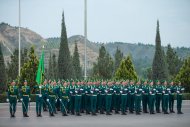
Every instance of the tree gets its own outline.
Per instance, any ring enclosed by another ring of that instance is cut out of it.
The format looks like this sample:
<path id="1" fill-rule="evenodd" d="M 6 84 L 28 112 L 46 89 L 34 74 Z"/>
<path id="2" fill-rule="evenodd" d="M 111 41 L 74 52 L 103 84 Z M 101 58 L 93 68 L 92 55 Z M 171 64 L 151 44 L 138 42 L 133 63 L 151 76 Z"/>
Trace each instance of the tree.
<path id="1" fill-rule="evenodd" d="M 131 80 L 137 80 L 137 78 L 138 78 L 133 64 L 130 56 L 127 56 L 127 58 L 124 58 L 121 62 L 119 67 L 116 71 L 115 74 L 115 78 L 118 80 L 122 79 L 124 80 L 128 80 L 126 79 Z"/>
<path id="2" fill-rule="evenodd" d="M 76 79 L 81 79 L 82 78 L 81 74 L 82 76 L 82 70 L 80 64 L 79 55 L 78 50 L 77 43 L 75 43 L 75 48 L 73 56 L 73 62 L 72 60 L 73 64 L 73 65 L 75 72 Z"/>
<path id="3" fill-rule="evenodd" d="M 180 81 L 185 88 L 186 93 L 187 92 L 190 92 L 190 57 L 188 57 L 184 62 L 182 67 L 181 68 L 179 72 L 176 76 L 175 80 L 178 81 Z"/>
<path id="4" fill-rule="evenodd" d="M 156 39 L 155 41 L 156 43 L 156 47 L 153 61 L 152 68 L 152 76 L 153 80 L 158 80 L 156 79 L 163 80 L 167 80 L 168 78 L 168 69 L 165 57 L 165 54 L 163 50 L 162 51 L 161 42 L 159 28 L 159 21 L 157 21 Z"/>
<path id="5" fill-rule="evenodd" d="M 33 86 L 37 84 L 36 81 L 36 75 L 38 67 L 38 63 L 39 63 L 36 55 L 34 49 L 33 45 L 30 49 L 30 51 L 28 57 L 28 61 L 25 63 L 24 64 L 22 68 L 21 69 L 21 75 L 19 79 L 19 84 L 22 85 L 25 79 L 26 80 L 27 80 L 29 84 L 31 87 L 32 89 L 33 87 Z"/>
<path id="6" fill-rule="evenodd" d="M 113 72 L 113 61 L 111 57 L 107 51 L 106 53 L 106 50 L 104 46 L 102 45 L 99 50 L 99 55 L 97 65 L 95 62 L 93 68 L 93 73 L 95 74 L 92 74 L 98 78 L 108 79 L 112 78 Z"/>
<path id="7" fill-rule="evenodd" d="M 123 58 L 123 54 L 119 48 L 117 46 L 117 48 L 116 52 L 114 56 L 115 57 L 114 66 L 114 71 L 116 71 L 119 66 L 121 61 Z"/>
<path id="8" fill-rule="evenodd" d="M 51 79 L 53 76 L 53 69 L 52 60 L 51 51 L 50 54 L 49 60 L 48 71 L 48 79 Z"/>
<path id="9" fill-rule="evenodd" d="M 0 44 L 0 71 L 1 69 L 0 76 L 0 91 L 1 93 L 5 90 L 7 81 L 6 69 L 5 68 L 4 57 L 2 52 L 1 43 Z"/>
<path id="10" fill-rule="evenodd" d="M 64 11 L 62 14 L 62 23 L 61 38 L 59 53 L 58 60 L 58 77 L 61 79 L 70 79 L 75 77 L 74 74 L 74 72 L 72 71 L 74 71 L 71 59 L 70 52 L 68 46 L 67 34 L 66 29 L 64 18 Z"/>
<path id="11" fill-rule="evenodd" d="M 172 49 L 170 43 L 167 47 L 167 51 L 166 56 L 167 62 L 169 66 L 168 67 L 169 72 L 171 79 L 173 79 L 179 71 L 183 63 L 178 57 L 175 51 Z"/>
<path id="12" fill-rule="evenodd" d="M 50 78 L 57 79 L 58 78 L 57 74 L 58 72 L 57 67 L 57 63 L 56 56 L 57 55 L 53 54 L 52 59 L 52 70 L 53 68 L 52 73 L 53 71 L 53 76 Z"/>

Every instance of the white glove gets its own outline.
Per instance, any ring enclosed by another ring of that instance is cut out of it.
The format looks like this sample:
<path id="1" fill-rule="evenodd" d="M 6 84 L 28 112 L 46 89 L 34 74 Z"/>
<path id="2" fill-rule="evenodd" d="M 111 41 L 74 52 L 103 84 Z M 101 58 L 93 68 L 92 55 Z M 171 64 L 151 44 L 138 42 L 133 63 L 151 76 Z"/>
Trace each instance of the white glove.
<path id="1" fill-rule="evenodd" d="M 165 91 L 162 92 L 165 94 Z"/>
<path id="2" fill-rule="evenodd" d="M 57 99 L 55 99 L 55 102 L 57 102 Z"/>
<path id="3" fill-rule="evenodd" d="M 40 84 L 39 88 L 41 89 L 42 87 Z"/>
<path id="4" fill-rule="evenodd" d="M 109 90 L 114 90 L 112 88 Z"/>
<path id="5" fill-rule="evenodd" d="M 123 92 L 124 91 L 120 91 L 121 95 Z"/>
<path id="6" fill-rule="evenodd" d="M 180 93 L 178 90 L 177 93 Z"/>
<path id="7" fill-rule="evenodd" d="M 78 91 L 75 91 L 75 93 L 78 93 Z"/>
<path id="8" fill-rule="evenodd" d="M 86 94 L 89 92 L 85 91 Z"/>
<path id="9" fill-rule="evenodd" d="M 47 100 L 48 103 L 49 101 L 49 99 L 45 99 Z"/>
<path id="10" fill-rule="evenodd" d="M 141 91 L 144 93 L 145 93 L 145 91 Z"/>
<path id="11" fill-rule="evenodd" d="M 71 94 L 74 92 L 70 91 Z"/>
<path id="12" fill-rule="evenodd" d="M 68 99 L 68 102 L 70 102 L 70 99 Z"/>
<path id="13" fill-rule="evenodd" d="M 158 93 L 158 91 L 155 92 Z"/>
<path id="14" fill-rule="evenodd" d="M 139 91 L 142 91 L 142 89 L 139 89 Z"/>
<path id="15" fill-rule="evenodd" d="M 83 91 L 83 89 L 79 89 L 82 91 Z"/>
<path id="16" fill-rule="evenodd" d="M 19 99 L 22 101 L 23 101 L 23 98 Z"/>
<path id="17" fill-rule="evenodd" d="M 42 97 L 42 94 L 39 94 L 39 97 Z"/>
<path id="18" fill-rule="evenodd" d="M 152 92 L 148 92 L 151 94 L 152 94 Z"/>
<path id="19" fill-rule="evenodd" d="M 7 102 L 9 102 L 9 99 L 6 99 Z"/>
<path id="20" fill-rule="evenodd" d="M 137 93 L 137 91 L 134 92 Z"/>
<path id="21" fill-rule="evenodd" d="M 126 89 L 128 88 L 124 89 L 126 91 L 129 89 Z"/>
<path id="22" fill-rule="evenodd" d="M 31 98 L 29 98 L 29 101 L 31 101 Z"/>
<path id="23" fill-rule="evenodd" d="M 17 102 L 19 101 L 18 99 Z"/>
<path id="24" fill-rule="evenodd" d="M 95 91 L 99 91 L 99 89 L 95 89 Z"/>
<path id="25" fill-rule="evenodd" d="M 89 91 L 92 93 L 93 95 L 93 91 Z"/>
<path id="26" fill-rule="evenodd" d="M 116 93 L 116 91 L 113 92 Z"/>

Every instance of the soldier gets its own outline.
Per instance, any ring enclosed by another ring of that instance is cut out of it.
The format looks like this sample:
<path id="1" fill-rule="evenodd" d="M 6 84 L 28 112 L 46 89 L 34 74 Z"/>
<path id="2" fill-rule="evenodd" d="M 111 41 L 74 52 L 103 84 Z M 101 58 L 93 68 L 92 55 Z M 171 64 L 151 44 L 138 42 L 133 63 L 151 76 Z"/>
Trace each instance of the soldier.
<path id="1" fill-rule="evenodd" d="M 149 104 L 149 86 L 147 85 L 147 81 L 144 81 L 142 89 L 143 89 L 142 94 L 142 99 L 143 107 L 143 111 L 144 113 L 148 113 L 147 108 L 147 107 Z"/>
<path id="2" fill-rule="evenodd" d="M 123 80 L 122 84 L 120 94 L 121 92 L 121 111 L 122 115 L 127 115 L 126 112 L 127 98 L 128 89 L 127 88 L 128 82 L 126 81 L 125 83 Z M 118 82 L 117 82 L 118 84 L 120 83 Z"/>
<path id="3" fill-rule="evenodd" d="M 36 111 L 37 117 L 42 117 L 41 113 L 41 109 L 43 104 L 42 91 L 42 85 L 37 85 L 35 86 L 34 86 L 36 97 Z"/>
<path id="4" fill-rule="evenodd" d="M 160 113 L 160 106 L 162 98 L 162 96 L 163 86 L 161 85 L 159 80 L 157 80 L 156 83 L 156 112 L 159 113 Z"/>
<path id="5" fill-rule="evenodd" d="M 134 83 L 131 79 L 130 84 L 129 88 L 128 86 L 129 92 L 128 97 L 129 95 L 129 102 L 128 100 L 129 104 L 129 109 L 130 113 L 133 113 L 134 109 L 134 105 L 135 95 L 134 97 L 135 89 Z"/>
<path id="6" fill-rule="evenodd" d="M 162 100 L 163 105 L 163 109 L 162 109 L 165 115 L 166 114 L 170 114 L 168 112 L 168 108 L 169 94 L 170 90 L 167 85 L 167 81 L 164 81 L 164 85 L 163 94 L 163 102 Z"/>
<path id="7" fill-rule="evenodd" d="M 67 105 L 68 107 L 69 95 L 69 89 L 67 85 L 67 82 L 63 82 L 63 84 L 64 85 L 60 86 L 59 97 L 60 99 L 59 100 L 61 104 L 61 111 L 63 116 L 67 116 L 67 112 L 68 108 Z"/>
<path id="8" fill-rule="evenodd" d="M 78 81 L 76 86 L 75 87 L 75 104 L 74 102 L 75 106 L 75 111 L 77 116 L 81 116 L 80 112 L 81 106 L 82 92 L 83 90 L 80 85 L 80 82 Z"/>
<path id="9" fill-rule="evenodd" d="M 150 81 L 150 85 L 149 83 L 150 87 L 149 94 L 149 106 L 150 114 L 155 114 L 154 109 L 155 102 L 155 98 L 156 90 L 153 85 L 153 81 Z"/>
<path id="10" fill-rule="evenodd" d="M 59 110 L 60 112 L 60 104 L 59 95 L 58 97 L 55 105 L 58 112 Z M 61 85 L 61 81 L 59 80 L 58 79 L 56 87 L 57 91 L 57 93 L 59 93 Z"/>
<path id="11" fill-rule="evenodd" d="M 43 105 L 43 111 L 47 111 L 47 98 L 48 94 L 47 96 L 48 87 L 47 80 L 45 80 L 42 87 L 43 88 L 42 91 Z M 48 81 L 51 82 L 51 80 Z"/>
<path id="12" fill-rule="evenodd" d="M 112 115 L 110 112 L 111 108 L 112 100 L 113 89 L 111 87 L 112 83 L 110 82 L 108 82 L 108 83 L 105 90 L 106 96 L 106 115 Z"/>
<path id="13" fill-rule="evenodd" d="M 136 84 L 135 89 L 135 110 L 137 115 L 140 115 L 141 99 L 142 97 L 142 90 L 140 85 L 141 83 L 139 80 Z"/>
<path id="14" fill-rule="evenodd" d="M 113 92 L 114 90 L 113 97 L 113 105 L 115 110 L 115 114 L 119 114 L 120 106 L 120 101 L 121 97 L 120 92 L 121 88 L 120 90 L 120 83 L 118 82 L 117 81 L 115 85 L 113 85 Z"/>
<path id="15" fill-rule="evenodd" d="M 69 106 L 70 110 L 72 115 L 76 114 L 74 113 L 75 99 L 75 82 L 71 80 L 70 82 L 69 91 L 69 99 L 70 97 L 69 101 L 70 99 Z"/>
<path id="16" fill-rule="evenodd" d="M 96 88 L 96 82 L 93 82 L 93 85 L 90 90 L 91 95 L 90 96 L 90 102 L 92 115 L 96 115 L 96 109 L 97 99 L 97 95 L 99 91 L 100 90 Z"/>
<path id="17" fill-rule="evenodd" d="M 177 113 L 179 114 L 183 114 L 182 110 L 181 112 L 182 102 L 182 93 L 183 93 L 185 89 L 181 86 L 181 82 L 179 82 L 177 88 Z"/>
<path id="18" fill-rule="evenodd" d="M 30 86 L 27 85 L 27 81 L 25 79 L 24 84 L 21 88 L 20 93 L 20 99 L 22 103 L 22 109 L 24 118 L 25 117 L 29 117 L 27 113 L 28 113 L 28 106 L 30 99 Z"/>
<path id="19" fill-rule="evenodd" d="M 106 82 L 102 81 L 100 86 L 99 87 L 99 104 L 100 114 L 104 114 L 105 106 L 105 96 L 106 98 L 105 90 L 106 86 L 105 88 Z"/>
<path id="20" fill-rule="evenodd" d="M 9 107 L 10 111 L 10 115 L 11 117 L 15 117 L 16 108 L 18 95 L 18 86 L 14 85 L 16 84 L 14 80 L 13 81 L 9 87 L 8 85 L 7 96 L 8 96 L 7 101 L 8 102 L 10 103 Z"/>
<path id="21" fill-rule="evenodd" d="M 174 95 L 176 92 L 176 85 L 175 87 L 173 81 L 170 81 L 170 87 L 169 100 L 169 105 L 170 113 L 175 113 L 173 109 L 174 109 Z"/>
<path id="22" fill-rule="evenodd" d="M 54 112 L 56 115 L 56 109 L 55 104 L 58 97 L 57 98 L 57 94 L 56 81 L 53 82 L 52 80 L 51 84 L 48 89 L 48 97 L 47 101 L 48 105 L 49 113 L 50 116 L 54 116 Z"/>
<path id="23" fill-rule="evenodd" d="M 81 106 L 81 113 L 84 113 L 85 107 L 85 88 L 84 81 L 82 81 L 80 82 L 81 86 L 81 89 L 83 89 L 82 93 Z"/>

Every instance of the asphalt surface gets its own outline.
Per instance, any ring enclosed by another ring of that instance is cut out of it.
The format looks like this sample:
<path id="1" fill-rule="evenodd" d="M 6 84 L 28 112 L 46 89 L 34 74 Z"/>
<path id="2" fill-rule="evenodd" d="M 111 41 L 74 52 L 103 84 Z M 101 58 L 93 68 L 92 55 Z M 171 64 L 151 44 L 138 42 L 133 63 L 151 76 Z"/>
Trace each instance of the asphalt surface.
<path id="1" fill-rule="evenodd" d="M 114 114 L 109 116 L 103 115 L 98 114 L 97 116 L 82 114 L 82 116 L 68 115 L 70 116 L 62 116 L 60 112 L 53 117 L 49 116 L 48 112 L 44 112 L 42 113 L 43 117 L 36 117 L 35 108 L 35 103 L 31 103 L 29 114 L 30 117 L 26 118 L 25 119 L 22 115 L 22 108 L 20 102 L 17 107 L 16 117 L 14 118 L 10 118 L 8 104 L 6 103 L 0 103 L 0 127 L 77 127 L 129 127 L 190 127 L 190 100 L 186 101 L 183 101 L 182 111 L 185 113 L 181 115 L 174 113 L 166 115 L 161 113 L 152 115 L 148 114 L 143 114 L 139 115 L 133 114 L 127 114 L 126 116 L 118 114 Z M 175 106 L 175 112 L 176 110 L 176 104 Z"/>

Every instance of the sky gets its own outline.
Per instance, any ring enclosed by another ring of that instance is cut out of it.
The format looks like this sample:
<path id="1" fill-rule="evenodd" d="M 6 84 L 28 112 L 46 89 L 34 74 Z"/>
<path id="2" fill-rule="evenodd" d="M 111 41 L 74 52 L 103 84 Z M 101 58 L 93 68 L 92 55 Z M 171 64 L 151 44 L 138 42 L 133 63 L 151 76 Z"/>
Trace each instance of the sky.
<path id="1" fill-rule="evenodd" d="M 184 46 L 186 47 L 190 47 L 190 0 L 87 0 L 87 8 L 88 12 L 87 17 L 87 26 L 88 24 L 87 32 L 89 40 L 95 42 L 123 42 L 134 43 L 155 44 L 156 27 L 156 23 L 159 18 L 160 25 L 160 30 L 162 45 L 166 46 L 169 42 L 173 47 L 180 47 Z M 64 11 L 67 34 L 68 37 L 75 35 L 84 35 L 84 0 L 21 0 L 21 26 L 32 30 L 40 34 L 43 38 L 56 37 L 61 37 L 61 28 L 62 12 Z M 0 22 L 4 22 L 9 24 L 13 26 L 18 26 L 18 0 L 0 0 Z"/>

